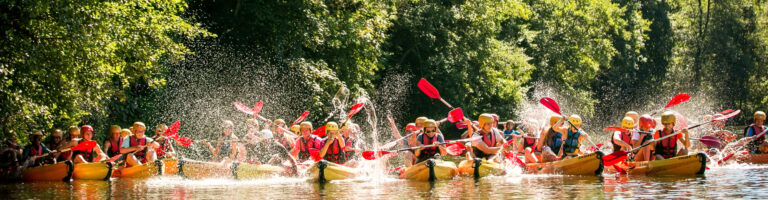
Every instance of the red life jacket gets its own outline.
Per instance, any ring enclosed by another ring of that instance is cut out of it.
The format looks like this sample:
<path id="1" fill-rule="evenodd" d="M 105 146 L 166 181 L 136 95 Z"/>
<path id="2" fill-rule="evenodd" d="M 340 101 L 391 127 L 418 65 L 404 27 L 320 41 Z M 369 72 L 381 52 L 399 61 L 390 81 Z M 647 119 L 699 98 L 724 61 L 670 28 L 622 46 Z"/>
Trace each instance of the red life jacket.
<path id="1" fill-rule="evenodd" d="M 300 151 L 299 152 L 298 157 L 300 161 L 302 161 L 310 159 L 310 156 L 309 149 L 318 149 L 316 146 L 316 140 L 317 140 L 316 136 L 312 135 L 310 135 L 308 142 L 304 137 L 300 137 L 297 143 L 298 143 Z"/>
<path id="2" fill-rule="evenodd" d="M 42 145 L 38 145 L 37 149 L 35 149 L 31 144 L 29 149 L 30 151 L 29 157 L 30 156 L 38 156 L 42 155 Z"/>
<path id="3" fill-rule="evenodd" d="M 492 129 L 490 133 L 483 135 L 481 133 L 482 137 L 482 141 L 489 147 L 495 147 L 497 146 L 496 133 L 494 129 Z M 489 158 L 494 155 L 492 155 L 486 154 L 476 147 L 473 147 L 473 154 L 474 152 L 476 158 L 485 158 L 485 159 Z"/>
<path id="4" fill-rule="evenodd" d="M 146 145 L 146 136 L 145 138 L 139 139 L 134 136 L 129 136 L 130 138 L 130 147 L 134 147 L 140 145 Z M 134 156 L 138 159 L 142 161 L 142 163 L 146 162 L 146 150 L 141 150 L 143 151 L 134 152 Z"/>
<path id="5" fill-rule="evenodd" d="M 673 136 L 656 143 L 655 152 L 655 154 L 661 155 L 665 158 L 671 158 L 676 156 L 677 152 L 677 146 L 676 148 L 677 142 L 677 136 Z M 675 132 L 673 128 L 670 133 L 668 133 L 664 131 L 666 129 L 661 129 L 656 132 L 659 136 L 659 138 L 666 136 Z"/>
<path id="6" fill-rule="evenodd" d="M 438 147 L 426 147 L 428 148 L 424 148 L 421 150 L 416 162 L 418 163 L 433 157 L 435 155 L 440 153 Z M 438 137 L 437 133 L 433 138 L 428 137 L 426 133 L 423 133 L 419 135 L 421 138 L 421 144 L 424 145 L 430 145 L 436 143 L 437 143 Z"/>
<path id="7" fill-rule="evenodd" d="M 122 139 L 118 139 L 118 140 L 113 142 L 112 140 L 108 139 L 107 140 L 105 143 L 108 142 L 110 143 L 110 147 L 106 152 L 109 157 L 112 157 L 120 154 L 120 148 L 122 145 Z"/>
<path id="8" fill-rule="evenodd" d="M 535 147 L 537 140 L 536 138 L 524 138 L 523 147 L 523 148 L 527 148 L 529 147 L 535 150 Z"/>
<path id="9" fill-rule="evenodd" d="M 631 144 L 631 132 L 627 131 L 626 134 L 623 132 L 620 133 L 621 141 L 622 141 L 628 144 Z M 621 146 L 617 144 L 613 141 L 613 138 L 611 138 L 611 143 L 613 144 L 613 148 L 614 152 L 620 151 L 621 150 Z"/>
<path id="10" fill-rule="evenodd" d="M 346 143 L 345 146 L 349 148 L 354 147 L 355 142 L 356 144 L 356 139 L 349 137 L 350 138 L 344 137 L 345 143 Z M 346 157 L 349 159 L 353 157 L 355 153 L 355 151 L 354 150 L 348 151 L 345 150 L 344 152 Z"/>
<path id="11" fill-rule="evenodd" d="M 346 161 L 346 157 L 340 144 L 339 141 L 334 139 L 332 143 L 330 145 L 328 150 L 327 150 L 325 155 L 323 159 L 332 162 L 339 164 L 344 164 Z"/>
<path id="12" fill-rule="evenodd" d="M 78 150 L 73 152 L 73 156 L 81 155 L 85 161 L 89 162 L 93 162 L 95 152 L 93 152 L 93 149 L 89 149 L 87 150 Z M 82 142 L 86 142 L 83 140 L 79 141 Z"/>

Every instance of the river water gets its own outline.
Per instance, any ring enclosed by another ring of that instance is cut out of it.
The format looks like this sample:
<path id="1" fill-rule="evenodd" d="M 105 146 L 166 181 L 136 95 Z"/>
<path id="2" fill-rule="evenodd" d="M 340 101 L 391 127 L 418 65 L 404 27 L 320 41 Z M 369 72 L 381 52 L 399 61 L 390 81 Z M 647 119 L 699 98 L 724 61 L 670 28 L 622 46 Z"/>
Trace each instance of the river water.
<path id="1" fill-rule="evenodd" d="M 215 179 L 194 181 L 172 176 L 158 177 L 143 180 L 115 179 L 108 181 L 74 181 L 70 183 L 59 182 L 7 183 L 0 184 L 0 196 L 6 196 L 11 199 L 155 199 L 216 199 L 220 200 L 239 199 L 312 199 L 321 198 L 344 199 L 423 199 L 446 198 L 477 198 L 482 199 L 497 198 L 548 199 L 552 198 L 604 199 L 651 199 L 664 198 L 687 199 L 723 199 L 728 198 L 765 199 L 768 195 L 768 165 L 753 165 L 735 164 L 727 166 L 710 168 L 704 176 L 680 177 L 656 177 L 604 175 L 595 176 L 526 175 L 520 173 L 520 169 L 510 169 L 508 175 L 482 178 L 478 180 L 465 177 L 458 177 L 452 180 L 432 183 L 400 180 L 393 177 L 364 177 L 353 180 L 335 181 L 324 184 L 313 183 L 303 178 L 290 178 L 276 177 L 262 180 L 240 181 Z"/>

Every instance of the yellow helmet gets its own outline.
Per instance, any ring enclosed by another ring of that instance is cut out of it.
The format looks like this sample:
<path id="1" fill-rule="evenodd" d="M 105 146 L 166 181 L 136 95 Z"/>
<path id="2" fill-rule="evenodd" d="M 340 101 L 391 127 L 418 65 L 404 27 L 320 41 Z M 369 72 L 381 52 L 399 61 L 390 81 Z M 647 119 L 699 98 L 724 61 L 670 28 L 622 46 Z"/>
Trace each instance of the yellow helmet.
<path id="1" fill-rule="evenodd" d="M 337 123 L 335 122 L 327 122 L 325 126 L 325 130 L 328 131 L 335 131 L 339 130 L 339 127 Z"/>
<path id="2" fill-rule="evenodd" d="M 484 125 L 488 123 L 493 123 L 494 121 L 493 117 L 492 115 L 487 113 L 482 113 L 478 118 L 478 122 L 481 129 L 486 126 Z"/>
<path id="3" fill-rule="evenodd" d="M 424 116 L 416 118 L 415 122 L 416 126 L 420 126 L 423 127 L 423 123 L 429 119 L 426 117 L 422 117 Z"/>
<path id="4" fill-rule="evenodd" d="M 431 119 L 426 120 L 423 124 L 425 129 L 426 128 L 431 128 L 429 127 L 436 128 L 437 126 L 436 121 Z"/>
<path id="5" fill-rule="evenodd" d="M 762 111 L 756 111 L 754 114 L 754 120 L 766 120 L 766 113 L 765 113 Z"/>
<path id="6" fill-rule="evenodd" d="M 621 124 L 622 128 L 629 129 L 635 128 L 634 127 L 635 122 L 634 121 L 631 117 L 627 116 L 622 119 Z"/>
<path id="7" fill-rule="evenodd" d="M 668 112 L 664 112 L 661 116 L 661 120 L 662 124 L 674 124 L 676 121 L 676 117 L 674 113 L 670 111 L 666 111 Z"/>
<path id="8" fill-rule="evenodd" d="M 550 118 L 550 126 L 554 126 L 556 123 L 562 119 L 562 116 L 553 114 Z"/>
<path id="9" fill-rule="evenodd" d="M 282 119 L 277 119 L 273 121 L 273 124 L 279 124 L 277 123 L 285 124 L 285 121 Z"/>
<path id="10" fill-rule="evenodd" d="M 570 116 L 568 120 L 569 120 L 569 122 L 576 126 L 577 126 L 577 127 L 582 125 L 582 120 L 580 116 L 575 114 L 574 114 Z"/>
<path id="11" fill-rule="evenodd" d="M 311 130 L 313 129 L 313 126 L 311 122 L 305 121 L 300 124 L 300 129 L 306 129 L 304 128 Z"/>
<path id="12" fill-rule="evenodd" d="M 636 122 L 638 121 L 640 117 L 639 113 L 638 113 L 634 111 L 630 111 L 626 113 L 625 112 L 625 117 L 630 117 Z"/>
<path id="13" fill-rule="evenodd" d="M 290 131 L 294 133 L 298 133 L 300 130 L 300 125 L 294 125 L 290 127 Z"/>

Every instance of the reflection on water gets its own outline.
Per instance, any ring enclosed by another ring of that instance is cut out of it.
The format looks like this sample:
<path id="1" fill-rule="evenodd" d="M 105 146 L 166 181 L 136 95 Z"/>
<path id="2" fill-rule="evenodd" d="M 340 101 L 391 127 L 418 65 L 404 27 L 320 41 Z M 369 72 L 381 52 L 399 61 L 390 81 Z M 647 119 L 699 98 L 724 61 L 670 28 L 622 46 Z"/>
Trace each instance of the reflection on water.
<path id="1" fill-rule="evenodd" d="M 448 181 L 441 181 L 433 183 L 404 181 L 390 177 L 363 178 L 341 181 L 334 181 L 323 185 L 310 182 L 306 179 L 276 177 L 263 180 L 237 181 L 220 179 L 204 180 L 187 180 L 177 177 L 159 177 L 147 180 L 114 179 L 110 181 L 75 181 L 71 183 L 53 182 L 23 183 L 0 183 L 0 194 L 6 194 L 12 199 L 105 199 L 109 198 L 124 199 L 142 198 L 147 199 L 217 199 L 221 200 L 248 199 L 304 199 L 311 198 L 376 199 L 478 198 L 482 199 L 495 198 L 536 198 L 540 199 L 559 198 L 593 199 L 598 198 L 635 198 L 644 199 L 667 198 L 765 198 L 768 194 L 768 166 L 740 165 L 732 165 L 710 169 L 705 176 L 679 177 L 654 177 L 605 175 L 601 177 L 546 175 L 524 175 L 518 170 L 510 170 L 508 176 L 488 177 L 477 180 L 463 177 Z"/>

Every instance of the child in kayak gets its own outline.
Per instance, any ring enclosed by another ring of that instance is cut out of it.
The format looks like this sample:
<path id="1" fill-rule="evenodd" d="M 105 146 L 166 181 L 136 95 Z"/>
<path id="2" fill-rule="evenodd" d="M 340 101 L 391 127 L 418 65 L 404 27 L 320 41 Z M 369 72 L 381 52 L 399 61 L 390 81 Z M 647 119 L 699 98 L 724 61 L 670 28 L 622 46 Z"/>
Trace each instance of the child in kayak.
<path id="1" fill-rule="evenodd" d="M 50 154 L 46 156 L 43 156 L 51 151 L 42 143 L 42 138 L 43 136 L 41 131 L 33 130 L 29 137 L 31 144 L 26 146 L 22 150 L 22 163 L 26 163 L 25 167 L 30 167 L 39 166 L 43 164 L 43 159 L 49 159 L 54 158 Z"/>
<path id="2" fill-rule="evenodd" d="M 63 144 L 63 132 L 59 129 L 55 129 L 52 133 L 51 135 L 45 143 L 45 144 L 49 149 L 54 150 L 60 150 Z M 56 152 L 52 153 L 53 159 L 52 158 L 50 164 L 54 164 L 59 161 L 63 161 L 67 159 L 65 158 L 60 159 L 61 152 Z"/>
<path id="3" fill-rule="evenodd" d="M 216 141 L 215 147 L 208 142 L 204 140 L 203 144 L 208 146 L 209 151 L 211 152 L 213 162 L 220 162 L 229 163 L 237 158 L 238 150 L 241 150 L 240 146 L 237 141 L 238 137 L 234 133 L 234 123 L 228 120 L 224 120 L 222 124 L 222 133 L 219 141 Z"/>
<path id="4" fill-rule="evenodd" d="M 634 131 L 635 123 L 634 119 L 626 115 L 621 121 L 621 127 L 627 130 L 625 131 L 615 131 L 613 135 L 611 140 L 613 147 L 613 152 L 622 151 L 628 151 L 632 149 L 632 135 Z"/>
<path id="5" fill-rule="evenodd" d="M 109 130 L 109 135 L 107 139 L 103 142 L 103 150 L 109 158 L 120 155 L 120 148 L 122 144 L 123 137 L 121 137 L 121 129 L 120 127 L 116 125 L 112 125 Z"/>
<path id="6" fill-rule="evenodd" d="M 173 158 L 175 155 L 175 150 L 173 146 L 174 140 L 163 135 L 168 128 L 167 125 L 163 124 L 158 124 L 156 127 L 154 140 L 159 144 L 160 148 L 156 149 L 157 158 L 159 159 L 168 158 Z"/>
<path id="7" fill-rule="evenodd" d="M 766 114 L 762 111 L 756 111 L 753 116 L 754 123 L 746 127 L 744 131 L 744 137 L 753 137 L 757 135 L 767 129 L 768 129 L 768 126 L 765 126 L 764 123 L 766 119 Z M 759 154 L 768 153 L 768 145 L 765 141 L 765 135 L 763 135 L 754 139 L 747 144 L 747 149 L 749 153 L 755 154 Z"/>
<path id="8" fill-rule="evenodd" d="M 301 137 L 297 138 L 293 149 L 292 150 L 291 155 L 297 158 L 297 162 L 302 163 L 308 160 L 311 160 L 311 151 L 318 151 L 321 147 L 321 140 L 318 136 L 311 134 L 313 127 L 311 122 L 307 122 L 305 121 L 300 124 Z"/>
<path id="9" fill-rule="evenodd" d="M 341 127 L 341 131 L 342 137 L 345 142 L 344 154 L 347 159 L 347 166 L 353 166 L 357 164 L 356 160 L 358 156 L 358 152 L 361 151 L 359 147 L 360 144 L 357 135 L 360 129 L 358 125 L 351 122 L 349 122 Z"/>
<path id="10" fill-rule="evenodd" d="M 80 137 L 81 139 L 80 132 L 80 128 L 76 126 L 70 126 L 68 129 L 67 135 L 62 143 L 61 147 L 58 148 L 60 149 L 71 148 L 78 144 Z M 72 151 L 69 151 L 65 152 L 61 152 L 58 157 L 57 161 L 71 160 L 73 157 L 73 153 Z"/>
<path id="11" fill-rule="evenodd" d="M 99 162 L 105 160 L 107 156 L 103 153 L 99 145 L 97 144 L 92 149 L 84 150 L 73 151 L 73 159 L 74 163 L 82 163 Z M 92 141 L 93 135 L 93 128 L 88 125 L 83 125 L 80 130 L 83 138 L 79 142 L 79 143 Z"/>
<path id="12" fill-rule="evenodd" d="M 567 127 L 563 127 L 564 122 L 563 117 L 559 115 L 552 115 L 550 118 L 550 127 L 542 131 L 540 140 L 538 142 L 537 147 L 541 154 L 541 162 L 549 162 L 554 161 L 563 155 L 561 149 L 563 141 L 563 134 L 567 132 Z"/>
<path id="13" fill-rule="evenodd" d="M 438 133 L 438 130 L 436 121 L 430 119 L 423 122 L 423 133 L 420 133 L 416 138 L 419 145 L 416 146 L 422 146 L 436 144 L 445 142 L 443 135 Z M 414 156 L 418 159 L 416 159 L 415 163 L 419 163 L 434 157 L 436 155 L 446 156 L 446 152 L 445 145 L 439 145 L 435 147 L 423 147 L 419 148 L 414 151 Z"/>
<path id="14" fill-rule="evenodd" d="M 528 163 L 535 163 L 539 162 L 540 158 L 539 157 L 541 152 L 537 151 L 538 137 L 536 133 L 538 132 L 538 127 L 534 128 L 532 124 L 538 124 L 537 120 L 530 120 L 526 126 L 528 131 L 522 133 L 525 133 L 523 137 L 522 142 L 518 147 L 518 152 L 524 152 L 525 162 Z"/>
<path id="15" fill-rule="evenodd" d="M 683 129 L 681 134 L 656 142 L 654 149 L 656 159 L 659 160 L 667 159 L 678 156 L 687 155 L 688 153 L 687 149 L 690 145 L 689 137 L 687 129 Z M 676 117 L 674 113 L 670 111 L 666 111 L 661 116 L 661 121 L 664 128 L 660 130 L 657 130 L 654 134 L 654 139 L 658 139 L 673 133 L 678 132 L 674 128 L 676 121 Z M 682 148 L 678 148 L 678 141 L 683 145 Z"/>
<path id="16" fill-rule="evenodd" d="M 632 133 L 632 146 L 635 148 L 646 143 L 654 139 L 652 133 L 655 133 L 656 122 L 650 115 L 644 114 L 639 119 L 639 131 Z M 648 161 L 652 160 L 651 153 L 653 149 L 653 145 L 648 145 L 648 146 L 641 148 L 638 152 L 634 157 L 634 161 Z"/>
<path id="17" fill-rule="evenodd" d="M 501 149 L 502 144 L 506 142 L 503 137 L 500 131 L 499 131 L 493 127 L 494 123 L 493 122 L 494 120 L 491 114 L 484 113 L 478 117 L 478 121 L 480 130 L 475 131 L 472 126 L 468 126 L 468 134 L 473 136 L 482 136 L 482 140 L 476 140 L 471 142 L 472 150 L 471 157 L 474 158 L 486 159 L 489 160 L 494 158 L 494 157 Z"/>
<path id="18" fill-rule="evenodd" d="M 288 135 L 288 133 L 284 130 L 288 130 L 285 121 L 282 119 L 276 119 L 272 124 L 272 128 L 271 130 L 273 134 L 273 140 L 274 140 L 286 148 L 289 149 L 294 145 L 292 137 Z"/>
<path id="19" fill-rule="evenodd" d="M 347 157 L 345 156 L 344 149 L 346 147 L 346 143 L 343 138 L 339 132 L 339 127 L 337 123 L 333 122 L 327 122 L 325 126 L 326 134 L 322 147 L 320 151 L 320 156 L 325 160 L 338 164 L 345 164 L 347 161 Z"/>
<path id="20" fill-rule="evenodd" d="M 503 129 L 504 138 L 507 140 L 515 140 L 516 136 L 520 136 L 520 134 L 522 131 L 515 125 L 514 121 L 510 120 L 507 120 L 503 126 L 504 131 Z M 514 142 L 512 143 L 516 143 L 518 142 Z"/>
<path id="21" fill-rule="evenodd" d="M 159 144 L 152 140 L 152 138 L 148 138 L 145 134 L 146 128 L 145 124 L 141 122 L 135 122 L 131 129 L 133 135 L 128 137 L 124 138 L 120 151 L 121 154 L 128 154 L 126 159 L 126 163 L 128 167 L 134 166 L 141 165 L 148 162 L 154 162 L 157 157 L 154 149 L 159 148 Z"/>
<path id="22" fill-rule="evenodd" d="M 574 125 L 567 128 L 567 133 L 563 135 L 562 155 L 561 159 L 564 158 L 578 157 L 581 153 L 580 148 L 581 143 L 585 140 L 588 135 L 580 130 L 582 125 L 582 118 L 578 115 L 574 114 L 569 117 L 569 122 Z"/>

